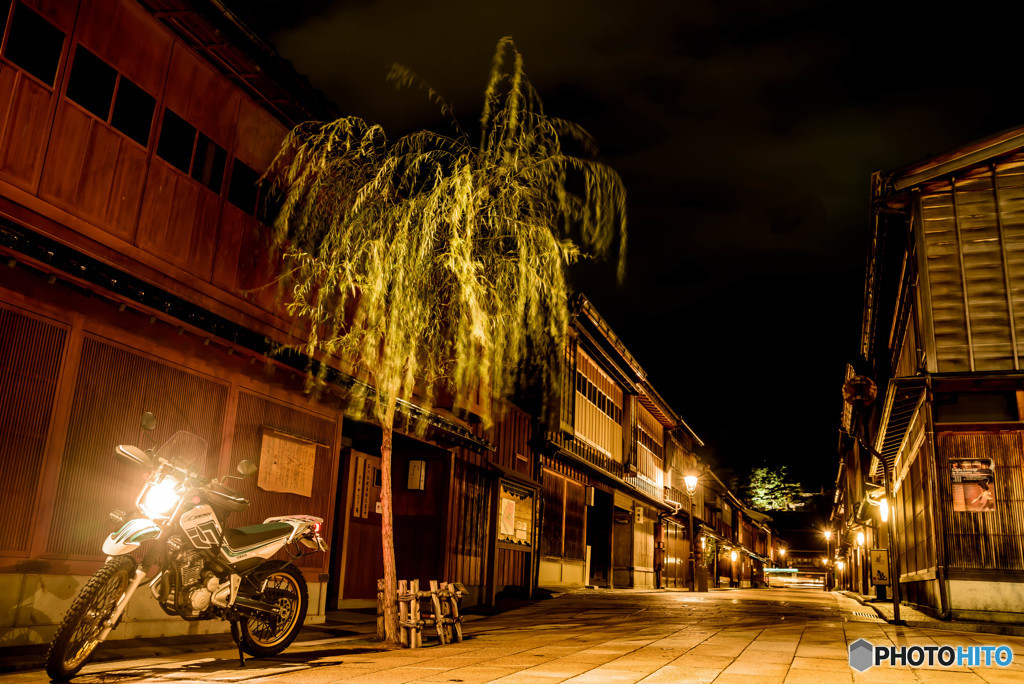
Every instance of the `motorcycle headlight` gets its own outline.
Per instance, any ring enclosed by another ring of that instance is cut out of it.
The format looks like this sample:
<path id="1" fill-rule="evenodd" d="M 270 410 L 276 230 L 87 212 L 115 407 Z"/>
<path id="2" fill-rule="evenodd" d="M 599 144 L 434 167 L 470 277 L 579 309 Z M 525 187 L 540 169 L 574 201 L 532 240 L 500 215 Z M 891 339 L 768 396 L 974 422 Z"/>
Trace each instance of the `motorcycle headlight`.
<path id="1" fill-rule="evenodd" d="M 140 509 L 151 519 L 165 517 L 173 511 L 181 499 L 181 494 L 177 490 L 179 484 L 174 478 L 166 477 L 159 482 L 150 485 L 139 505 Z"/>

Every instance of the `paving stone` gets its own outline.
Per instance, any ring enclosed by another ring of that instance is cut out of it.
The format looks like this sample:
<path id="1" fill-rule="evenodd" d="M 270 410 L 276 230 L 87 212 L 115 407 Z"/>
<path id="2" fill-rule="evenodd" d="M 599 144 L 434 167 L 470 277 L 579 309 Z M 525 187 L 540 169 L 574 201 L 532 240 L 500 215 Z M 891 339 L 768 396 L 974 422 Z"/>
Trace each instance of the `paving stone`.
<path id="1" fill-rule="evenodd" d="M 853 681 L 851 673 L 833 672 L 825 672 L 814 670 L 792 669 L 791 667 L 784 681 L 784 684 L 851 684 Z"/>
<path id="2" fill-rule="evenodd" d="M 673 684 L 677 682 L 699 682 L 704 683 L 713 681 L 721 674 L 722 670 L 717 668 L 697 667 L 681 667 L 674 665 L 669 665 L 661 668 L 641 680 L 642 684 Z"/>

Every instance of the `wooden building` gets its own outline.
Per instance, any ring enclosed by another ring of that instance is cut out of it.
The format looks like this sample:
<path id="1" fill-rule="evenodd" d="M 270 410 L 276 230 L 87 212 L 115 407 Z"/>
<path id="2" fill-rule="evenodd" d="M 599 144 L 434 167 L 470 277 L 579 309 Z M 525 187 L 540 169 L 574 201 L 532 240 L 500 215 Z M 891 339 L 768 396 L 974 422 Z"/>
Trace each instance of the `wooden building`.
<path id="1" fill-rule="evenodd" d="M 715 573 L 718 562 L 707 563 L 702 551 L 711 539 L 715 553 L 739 552 L 734 575 L 724 581 L 749 587 L 762 564 L 769 556 L 770 537 L 765 519 L 756 522 L 756 534 L 740 502 L 698 459 L 694 451 L 704 444 L 654 389 L 646 373 L 585 296 L 576 297 L 561 402 L 555 428 L 546 432 L 542 474 L 544 509 L 538 580 L 540 586 L 555 587 L 576 586 L 689 588 L 690 558 L 689 517 L 693 511 L 697 567 Z M 691 500 L 685 491 L 683 476 L 697 474 L 701 483 Z"/>
<path id="2" fill-rule="evenodd" d="M 253 507 L 228 523 L 236 527 L 290 512 L 320 516 L 332 550 L 301 561 L 311 593 L 311 620 L 337 606 L 371 604 L 381 557 L 377 503 L 379 428 L 345 417 L 354 378 L 332 368 L 332 388 L 314 401 L 303 392 L 308 359 L 275 350 L 297 340 L 271 282 L 277 269 L 260 212 L 257 180 L 291 126 L 305 120 L 334 118 L 334 108 L 219 2 L 194 0 L 1 0 L 0 5 L 0 520 L 0 638 L 6 645 L 47 641 L 82 583 L 104 561 L 100 549 L 111 508 L 132 509 L 141 477 L 112 458 L 114 444 L 140 442 L 139 418 L 145 410 L 158 415 L 157 443 L 183 429 L 207 441 L 206 474 L 222 474 L 246 457 L 257 462 L 280 439 L 300 442 L 310 486 L 296 491 L 255 477 L 238 485 Z M 461 581 L 471 590 L 471 601 L 491 598 L 504 589 L 531 590 L 539 500 L 531 416 L 511 405 L 488 432 L 446 410 L 433 409 L 425 437 L 399 436 L 394 453 L 399 577 Z M 168 620 L 147 595 L 138 600 L 113 638 L 173 634 L 226 628 L 226 624 Z M 424 409 L 406 403 L 403 414 L 424 417 Z"/>
<path id="3" fill-rule="evenodd" d="M 943 618 L 1019 621 L 1024 608 L 1024 375 L 1021 371 L 1024 329 L 1024 128 L 1017 128 L 924 161 L 872 176 L 871 239 L 860 346 L 865 368 L 857 371 L 873 375 L 880 389 L 868 420 L 869 437 L 882 460 L 869 456 L 848 438 L 840 443 L 846 485 L 837 504 L 849 525 L 846 542 L 859 524 L 878 518 L 871 511 L 883 467 L 891 470 L 895 511 L 887 524 L 879 526 L 880 536 L 891 536 L 899 559 L 899 579 L 903 599 Z M 849 426 L 861 417 L 843 416 Z"/>

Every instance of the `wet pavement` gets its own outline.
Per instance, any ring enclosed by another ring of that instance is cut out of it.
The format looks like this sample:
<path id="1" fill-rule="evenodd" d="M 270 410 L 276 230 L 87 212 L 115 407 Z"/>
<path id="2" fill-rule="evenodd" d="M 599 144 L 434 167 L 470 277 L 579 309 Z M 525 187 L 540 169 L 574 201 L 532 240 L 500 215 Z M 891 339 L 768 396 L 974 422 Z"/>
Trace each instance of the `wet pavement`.
<path id="1" fill-rule="evenodd" d="M 871 609 L 844 595 L 816 590 L 750 589 L 691 594 L 677 591 L 581 590 L 464 624 L 465 641 L 441 647 L 429 639 L 423 649 L 384 650 L 361 635 L 301 641 L 274 659 L 252 659 L 240 669 L 234 650 L 170 654 L 159 657 L 88 665 L 75 681 L 87 684 L 218 682 L 311 682 L 370 682 L 386 684 L 408 682 L 646 682 L 784 683 L 837 682 L 934 682 L 939 683 L 1024 682 L 1024 637 L 1007 636 L 889 625 Z M 849 667 L 848 645 L 863 637 L 873 645 L 1010 646 L 1015 660 L 1009 667 L 940 667 L 876 666 L 862 673 Z M 1 683 L 46 681 L 45 675 L 37 670 L 0 676 Z"/>

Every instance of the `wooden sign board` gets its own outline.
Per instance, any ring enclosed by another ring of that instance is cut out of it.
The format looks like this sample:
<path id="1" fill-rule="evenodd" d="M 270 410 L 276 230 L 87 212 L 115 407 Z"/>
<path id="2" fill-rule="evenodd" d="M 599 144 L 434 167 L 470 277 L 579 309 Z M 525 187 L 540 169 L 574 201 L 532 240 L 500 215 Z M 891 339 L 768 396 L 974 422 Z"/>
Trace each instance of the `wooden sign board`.
<path id="1" fill-rule="evenodd" d="M 890 573 L 888 549 L 871 549 L 870 554 L 871 580 L 873 585 L 878 586 L 889 586 L 889 571 Z"/>
<path id="2" fill-rule="evenodd" d="M 523 550 L 529 550 L 532 546 L 532 541 L 534 522 L 534 493 L 530 490 L 502 481 L 499 488 L 500 497 L 498 514 L 499 518 L 498 541 L 504 544 L 514 546 Z"/>
<path id="3" fill-rule="evenodd" d="M 311 497 L 317 444 L 313 442 L 279 432 L 264 426 L 261 430 L 261 450 L 257 486 L 265 491 L 297 494 L 306 497 Z"/>

